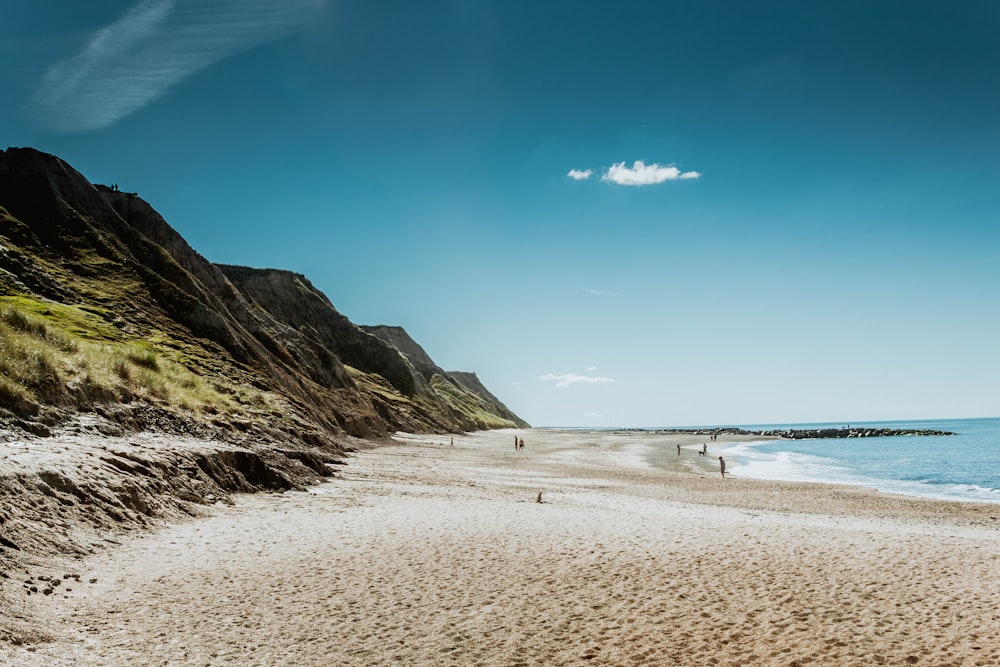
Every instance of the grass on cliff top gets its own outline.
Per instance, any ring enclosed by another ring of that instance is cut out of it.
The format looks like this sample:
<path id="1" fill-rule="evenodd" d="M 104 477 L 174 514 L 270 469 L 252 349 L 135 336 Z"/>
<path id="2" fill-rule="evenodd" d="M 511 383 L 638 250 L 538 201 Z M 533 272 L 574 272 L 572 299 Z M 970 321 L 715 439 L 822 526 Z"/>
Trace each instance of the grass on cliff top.
<path id="1" fill-rule="evenodd" d="M 20 415 L 35 414 L 42 404 L 81 408 L 98 403 L 144 401 L 195 414 L 239 413 L 247 405 L 264 406 L 267 402 L 259 391 L 204 379 L 173 359 L 174 351 L 140 340 L 131 340 L 108 322 L 109 314 L 95 308 L 52 303 L 24 296 L 0 298 L 0 406 Z"/>

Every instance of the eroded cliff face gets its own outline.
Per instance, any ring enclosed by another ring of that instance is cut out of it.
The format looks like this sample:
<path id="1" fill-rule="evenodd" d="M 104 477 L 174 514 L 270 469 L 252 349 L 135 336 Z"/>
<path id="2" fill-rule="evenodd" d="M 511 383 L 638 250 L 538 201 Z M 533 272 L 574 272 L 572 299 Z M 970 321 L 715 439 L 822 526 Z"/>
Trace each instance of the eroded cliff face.
<path id="1" fill-rule="evenodd" d="M 314 287 L 305 276 L 288 271 L 220 265 L 220 269 L 259 310 L 290 326 L 312 349 L 327 351 L 345 369 L 345 380 L 353 389 L 366 396 L 373 408 L 386 422 L 392 430 L 419 431 L 464 429 L 462 423 L 453 417 L 448 407 L 399 351 L 379 338 L 364 331 L 336 310 L 325 295 Z"/>
<path id="2" fill-rule="evenodd" d="M 505 419 L 511 420 L 520 428 L 526 428 L 530 425 L 515 414 L 485 387 L 475 372 L 450 371 L 448 374 L 451 379 L 474 395 L 480 397 L 484 403 L 485 409 Z"/>
<path id="3" fill-rule="evenodd" d="M 286 271 L 214 265 L 196 252 L 151 206 L 136 195 L 93 184 L 60 159 L 31 149 L 0 150 L 0 642 L 40 636 L 30 624 L 11 617 L 8 592 L 33 593 L 10 585 L 10 572 L 23 572 L 43 556 L 91 553 L 117 534 L 195 514 L 233 492 L 299 490 L 333 474 L 351 450 L 399 431 L 441 432 L 525 425 L 480 385 L 445 373 L 400 329 L 392 343 L 353 324 L 306 277 Z"/>
<path id="4" fill-rule="evenodd" d="M 398 326 L 379 325 L 369 326 L 361 326 L 366 331 L 387 342 L 398 350 L 416 367 L 428 375 L 432 375 L 440 370 L 423 348 L 415 341 L 409 335 L 403 328 Z"/>
<path id="5" fill-rule="evenodd" d="M 146 202 L 134 194 L 91 183 L 62 160 L 29 148 L 0 151 L 0 534 L 0 574 L 29 553 L 88 552 L 116 527 L 131 529 L 177 515 L 196 514 L 198 504 L 213 503 L 228 492 L 301 488 L 330 474 L 346 452 L 397 431 L 441 432 L 526 425 L 478 383 L 443 371 L 399 328 L 391 339 L 370 333 L 348 321 L 306 277 L 286 271 L 215 265 L 200 255 Z M 62 529 L 69 514 L 91 527 L 68 535 Z M 0 620 L 0 641 L 7 630 Z"/>
<path id="6" fill-rule="evenodd" d="M 465 385 L 450 378 L 404 332 L 393 339 L 369 333 L 349 321 L 305 277 L 287 271 L 214 265 L 195 251 L 149 204 L 134 194 L 92 184 L 59 158 L 30 149 L 10 149 L 0 154 L 0 293 L 8 297 L 8 307 L 27 306 L 44 319 L 46 301 L 80 309 L 114 325 L 100 332 L 112 344 L 138 344 L 183 366 L 194 374 L 231 391 L 250 386 L 289 412 L 280 436 L 310 443 L 322 441 L 335 450 L 337 436 L 382 437 L 396 430 L 433 431 L 524 425 L 482 387 Z M 447 379 L 465 400 L 480 400 L 484 418 L 470 420 L 463 410 L 456 410 L 452 388 L 443 394 L 435 387 L 435 374 Z M 129 396 L 112 388 L 94 402 L 116 397 L 119 402 L 150 401 L 165 411 L 182 410 L 168 398 Z M 224 413 L 185 415 L 225 427 Z M 274 421 L 244 405 L 248 418 L 274 429 Z M 85 396 L 54 407 L 75 410 L 90 409 Z M 41 411 L 49 400 L 33 395 L 30 387 L 26 389 Z"/>
<path id="7" fill-rule="evenodd" d="M 483 385 L 475 373 L 452 371 L 446 371 L 437 365 L 426 352 L 402 327 L 382 325 L 360 327 L 365 331 L 381 339 L 398 351 L 444 400 L 451 412 L 460 422 L 464 430 L 477 430 L 512 426 L 523 429 L 529 425 L 511 411 Z"/>

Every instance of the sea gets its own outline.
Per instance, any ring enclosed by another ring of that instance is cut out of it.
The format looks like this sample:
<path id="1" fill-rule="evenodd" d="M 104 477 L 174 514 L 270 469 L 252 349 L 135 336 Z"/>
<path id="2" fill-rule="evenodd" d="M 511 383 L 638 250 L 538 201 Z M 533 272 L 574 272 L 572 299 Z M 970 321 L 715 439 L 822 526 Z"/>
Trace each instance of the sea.
<path id="1" fill-rule="evenodd" d="M 712 456 L 725 456 L 728 471 L 734 475 L 763 479 L 835 483 L 868 487 L 891 493 L 950 500 L 1000 503 L 1000 418 L 867 422 L 849 423 L 851 427 L 880 427 L 898 429 L 932 429 L 957 433 L 949 436 L 911 436 L 802 440 L 763 440 L 759 442 L 726 442 L 724 434 L 709 446 Z M 740 425 L 746 430 L 843 428 L 849 424 L 839 423 Z"/>

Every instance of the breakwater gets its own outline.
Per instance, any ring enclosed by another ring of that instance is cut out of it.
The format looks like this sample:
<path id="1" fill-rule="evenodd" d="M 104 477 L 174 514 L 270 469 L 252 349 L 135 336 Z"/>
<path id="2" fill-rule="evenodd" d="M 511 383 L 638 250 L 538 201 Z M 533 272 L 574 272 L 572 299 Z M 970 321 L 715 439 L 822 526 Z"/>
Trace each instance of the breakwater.
<path id="1" fill-rule="evenodd" d="M 754 430 L 732 427 L 687 429 L 683 428 L 649 429 L 622 429 L 626 431 L 670 434 L 719 435 L 750 435 L 771 438 L 792 439 L 796 440 L 805 439 L 867 438 L 876 437 L 911 436 L 943 436 L 956 435 L 956 432 L 933 429 L 892 428 L 880 427 L 854 427 L 846 426 L 842 428 L 813 428 L 795 429 L 789 428 Z"/>

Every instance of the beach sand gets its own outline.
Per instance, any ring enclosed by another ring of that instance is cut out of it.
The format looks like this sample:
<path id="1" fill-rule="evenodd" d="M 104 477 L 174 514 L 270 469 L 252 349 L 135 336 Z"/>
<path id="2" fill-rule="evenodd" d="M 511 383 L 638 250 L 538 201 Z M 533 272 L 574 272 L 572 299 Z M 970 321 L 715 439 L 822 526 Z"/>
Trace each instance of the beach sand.
<path id="1" fill-rule="evenodd" d="M 39 619 L 53 636 L 49 643 L 0 647 L 0 663 L 16 665 L 897 665 L 1000 665 L 1000 506 L 913 499 L 849 487 L 760 481 L 720 475 L 710 442 L 708 458 L 697 455 L 704 436 L 662 436 L 665 446 L 686 445 L 665 470 L 647 467 L 642 454 L 650 436 L 526 430 L 489 432 L 450 436 L 400 436 L 398 444 L 358 452 L 330 481 L 307 492 L 240 496 L 232 506 L 217 504 L 210 516 L 166 527 L 81 561 L 50 564 L 54 575 L 64 566 L 82 574 L 80 583 L 70 578 L 51 596 L 24 596 L 22 613 Z M 514 433 L 525 436 L 525 451 L 513 451 Z"/>

